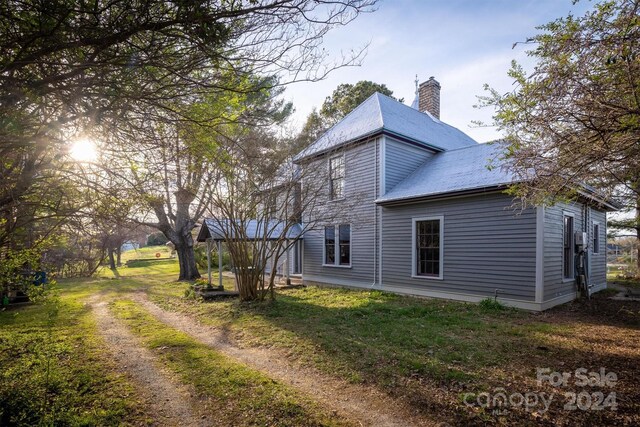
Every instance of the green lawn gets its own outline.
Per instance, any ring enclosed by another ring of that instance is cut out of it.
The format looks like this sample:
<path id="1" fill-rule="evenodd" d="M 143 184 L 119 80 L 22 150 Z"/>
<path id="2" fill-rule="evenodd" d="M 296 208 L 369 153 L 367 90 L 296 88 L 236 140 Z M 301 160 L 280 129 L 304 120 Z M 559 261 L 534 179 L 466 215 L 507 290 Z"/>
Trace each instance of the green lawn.
<path id="1" fill-rule="evenodd" d="M 154 414 L 145 413 L 131 383 L 108 358 L 104 341 L 100 338 L 90 312 L 84 301 L 99 291 L 110 303 L 113 310 L 160 360 L 167 369 L 174 372 L 186 384 L 193 385 L 202 401 L 217 408 L 214 421 L 220 425 L 271 425 L 312 426 L 351 425 L 342 419 L 319 408 L 315 403 L 260 373 L 230 359 L 156 320 L 124 297 L 131 292 L 145 290 L 150 292 L 156 287 L 182 293 L 188 285 L 172 282 L 177 276 L 177 260 L 161 258 L 147 263 L 129 262 L 132 267 L 124 266 L 114 271 L 104 268 L 92 279 L 61 280 L 57 287 L 60 296 L 43 305 L 35 304 L 12 308 L 0 314 L 0 425 L 137 425 L 153 423 Z M 125 253 L 124 260 L 145 259 L 159 248 L 146 248 L 136 253 Z"/>
<path id="2" fill-rule="evenodd" d="M 150 297 L 166 309 L 190 315 L 211 326 L 222 328 L 243 345 L 279 348 L 294 363 L 313 366 L 328 374 L 356 383 L 372 384 L 413 404 L 417 411 L 428 413 L 446 412 L 469 423 L 467 410 L 459 402 L 465 392 L 481 392 L 508 385 L 526 391 L 534 388 L 536 367 L 547 367 L 560 372 L 585 367 L 589 369 L 605 366 L 623 378 L 618 389 L 634 390 L 630 395 L 640 397 L 634 385 L 640 371 L 635 360 L 640 359 L 640 350 L 630 337 L 640 338 L 640 304 L 626 305 L 606 299 L 607 294 L 597 295 L 589 302 L 571 304 L 540 314 L 496 307 L 490 304 L 480 305 L 405 297 L 382 292 L 313 287 L 279 291 L 275 302 L 241 303 L 235 300 L 203 302 L 181 298 L 184 289 L 168 283 L 148 289 Z M 566 413 L 558 402 L 554 417 L 593 423 L 602 416 L 610 423 L 611 412 Z M 608 349 L 612 340 L 623 342 L 617 350 L 623 352 L 614 357 Z M 638 419 L 640 408 L 635 404 L 625 409 Z"/>
<path id="3" fill-rule="evenodd" d="M 559 398 L 539 421 L 607 425 L 640 421 L 640 390 L 636 387 L 640 354 L 640 304 L 615 301 L 596 295 L 591 301 L 571 304 L 538 314 L 488 305 L 479 305 L 398 296 L 382 292 L 312 287 L 279 291 L 275 302 L 241 303 L 234 299 L 208 302 L 184 298 L 188 284 L 172 282 L 177 276 L 177 261 L 161 259 L 157 261 L 130 263 L 114 272 L 104 268 L 95 279 L 65 281 L 60 284 L 62 305 L 55 336 L 66 350 L 56 360 L 63 383 L 77 376 L 88 379 L 86 394 L 56 394 L 54 401 L 71 403 L 59 413 L 78 417 L 92 407 L 86 418 L 107 425 L 115 419 L 134 420 L 142 415 L 132 409 L 136 397 L 126 397 L 130 384 L 109 369 L 109 361 L 100 356 L 100 342 L 95 336 L 94 325 L 80 301 L 92 293 L 102 291 L 122 318 L 182 381 L 195 387 L 205 399 L 221 399 L 220 392 L 226 386 L 234 401 L 247 402 L 247 396 L 237 397 L 243 388 L 260 391 L 250 395 L 257 403 L 249 407 L 228 408 L 222 415 L 232 424 L 244 424 L 237 419 L 241 412 L 249 410 L 263 425 L 276 418 L 291 426 L 308 419 L 310 424 L 330 424 L 339 422 L 294 392 L 278 384 L 264 388 L 266 378 L 227 359 L 156 320 L 125 296 L 132 291 L 143 291 L 166 310 L 179 311 L 213 327 L 223 328 L 241 346 L 265 346 L 282 352 L 293 364 L 312 365 L 322 372 L 354 383 L 372 385 L 412 405 L 418 413 L 441 414 L 443 420 L 454 425 L 530 423 L 532 414 L 516 410 L 504 418 L 481 408 L 467 408 L 461 403 L 464 393 L 479 393 L 501 387 L 520 392 L 539 389 L 535 382 L 536 367 L 547 367 L 557 372 L 604 367 L 618 375 L 616 390 L 622 403 L 617 411 L 565 411 Z M 42 342 L 45 308 L 33 306 L 0 314 L 0 345 L 14 353 L 1 361 L 17 368 L 28 358 L 18 338 Z M 125 260 L 150 258 L 158 249 L 152 248 L 125 254 Z M 27 371 L 24 385 L 41 382 L 42 366 L 40 370 Z M 3 402 L 23 402 L 4 387 L 0 391 Z M 90 369 L 69 361 L 93 357 Z M 110 400 L 90 403 L 108 387 Z M 28 313 L 29 321 L 17 320 Z M 225 286 L 230 287 L 230 280 L 225 277 Z M 206 373 L 217 373 L 211 379 Z M 95 375 L 103 370 L 107 375 Z"/>
<path id="4" fill-rule="evenodd" d="M 62 292 L 59 302 L 51 302 L 44 305 L 32 305 L 9 309 L 0 313 L 0 425 L 70 425 L 79 426 L 138 425 L 144 421 L 144 416 L 137 411 L 138 404 L 131 385 L 125 377 L 115 371 L 113 362 L 104 355 L 104 342 L 97 337 L 94 321 L 81 299 L 88 294 L 78 288 L 74 293 Z"/>
<path id="5" fill-rule="evenodd" d="M 145 288 L 172 280 L 177 273 L 177 260 L 173 260 L 164 266 L 138 269 L 123 267 L 117 271 L 127 272 L 119 279 L 107 268 L 103 268 L 95 278 L 63 280 L 58 283 L 53 295 L 59 295 L 45 304 L 32 304 L 13 307 L 0 312 L 0 425 L 71 425 L 78 426 L 135 425 L 146 424 L 147 416 L 139 411 L 140 403 L 129 380 L 117 371 L 116 366 L 105 354 L 105 343 L 99 336 L 89 308 L 83 302 L 92 294 L 99 291 L 117 294 Z M 159 247 L 124 253 L 123 260 L 149 256 L 159 249 L 168 257 L 167 248 Z"/>
<path id="6" fill-rule="evenodd" d="M 636 278 L 627 278 L 615 272 L 608 272 L 607 275 L 607 282 L 615 284 L 627 288 L 636 290 L 640 290 L 640 279 Z"/>
<path id="7" fill-rule="evenodd" d="M 338 417 L 329 415 L 308 399 L 299 395 L 288 387 L 272 380 L 265 375 L 247 367 L 196 341 L 185 334 L 161 323 L 132 301 L 128 300 L 119 300 L 112 305 L 118 317 L 125 321 L 132 331 L 141 337 L 145 346 L 152 350 L 165 366 L 178 375 L 184 383 L 192 385 L 197 391 L 200 398 L 213 408 L 222 408 L 215 413 L 216 425 L 242 426 L 246 425 L 257 426 L 271 425 L 286 426 L 316 426 L 349 425 Z"/>

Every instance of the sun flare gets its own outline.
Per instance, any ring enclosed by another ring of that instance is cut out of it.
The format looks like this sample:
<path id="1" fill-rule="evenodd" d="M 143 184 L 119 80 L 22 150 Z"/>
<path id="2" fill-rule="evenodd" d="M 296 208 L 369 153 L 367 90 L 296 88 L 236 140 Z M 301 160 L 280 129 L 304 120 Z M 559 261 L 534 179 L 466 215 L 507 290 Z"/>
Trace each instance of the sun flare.
<path id="1" fill-rule="evenodd" d="M 81 139 L 72 143 L 71 147 L 69 152 L 71 157 L 75 160 L 81 162 L 91 162 L 97 160 L 98 154 L 97 148 L 95 143 L 88 139 Z"/>

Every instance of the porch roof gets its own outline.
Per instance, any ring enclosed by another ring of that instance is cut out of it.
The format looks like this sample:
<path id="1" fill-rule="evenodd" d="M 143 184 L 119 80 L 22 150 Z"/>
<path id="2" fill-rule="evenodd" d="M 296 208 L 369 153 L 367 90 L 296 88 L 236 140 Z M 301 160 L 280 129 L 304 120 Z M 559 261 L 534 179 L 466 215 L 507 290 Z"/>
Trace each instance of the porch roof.
<path id="1" fill-rule="evenodd" d="M 197 241 L 203 242 L 210 238 L 214 241 L 222 241 L 226 240 L 225 235 L 231 240 L 235 240 L 245 237 L 249 240 L 278 240 L 282 239 L 293 240 L 302 239 L 302 228 L 300 224 L 294 224 L 290 225 L 283 221 L 273 220 L 259 220 L 253 219 L 242 221 L 234 221 L 227 219 L 220 219 L 206 218 L 197 236 Z"/>

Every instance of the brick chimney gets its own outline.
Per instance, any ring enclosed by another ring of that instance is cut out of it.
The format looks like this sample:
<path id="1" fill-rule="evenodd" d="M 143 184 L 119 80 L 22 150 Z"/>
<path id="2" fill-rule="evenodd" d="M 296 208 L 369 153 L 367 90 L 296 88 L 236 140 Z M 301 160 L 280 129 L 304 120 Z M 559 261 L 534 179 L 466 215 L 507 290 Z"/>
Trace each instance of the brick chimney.
<path id="1" fill-rule="evenodd" d="M 419 111 L 424 112 L 428 112 L 433 116 L 438 119 L 440 118 L 440 92 L 441 86 L 432 76 L 427 81 L 420 84 L 419 87 Z"/>

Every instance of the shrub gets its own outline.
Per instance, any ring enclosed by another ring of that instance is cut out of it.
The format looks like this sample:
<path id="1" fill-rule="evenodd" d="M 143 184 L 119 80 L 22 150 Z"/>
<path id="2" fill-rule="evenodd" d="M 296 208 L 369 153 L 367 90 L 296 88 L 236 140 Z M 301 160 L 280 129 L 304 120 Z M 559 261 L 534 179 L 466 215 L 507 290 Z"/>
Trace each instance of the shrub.
<path id="1" fill-rule="evenodd" d="M 206 271 L 207 267 L 206 245 L 199 244 L 195 246 L 194 250 L 195 252 L 196 262 L 199 269 Z M 217 271 L 218 265 L 218 255 L 215 249 L 211 254 L 211 264 L 212 270 Z M 230 265 L 230 256 L 228 252 L 223 251 L 223 255 L 222 259 L 223 263 L 223 270 L 229 270 L 228 266 Z"/>
<path id="2" fill-rule="evenodd" d="M 505 306 L 505 305 L 496 300 L 492 298 L 487 298 L 479 302 L 480 307 L 485 311 L 503 311 L 509 308 Z"/>
<path id="3" fill-rule="evenodd" d="M 165 245 L 168 241 L 168 240 L 165 235 L 161 232 L 157 232 L 150 234 L 147 238 L 147 246 L 156 246 Z"/>

